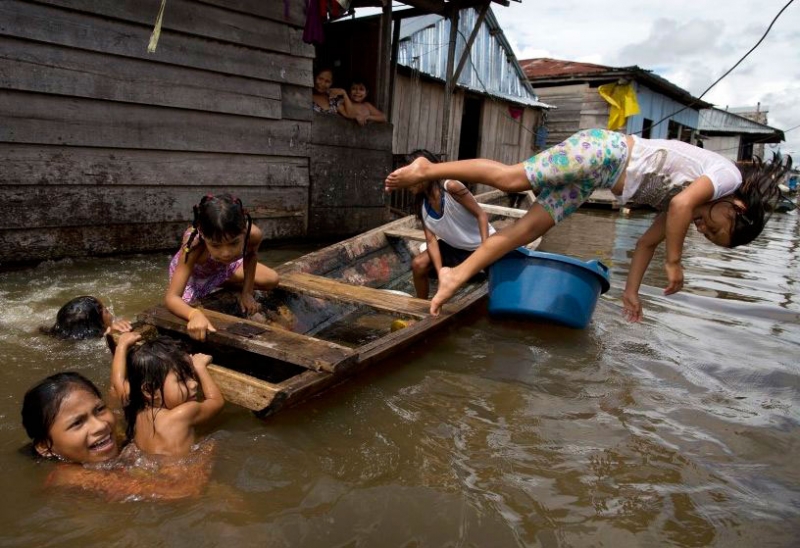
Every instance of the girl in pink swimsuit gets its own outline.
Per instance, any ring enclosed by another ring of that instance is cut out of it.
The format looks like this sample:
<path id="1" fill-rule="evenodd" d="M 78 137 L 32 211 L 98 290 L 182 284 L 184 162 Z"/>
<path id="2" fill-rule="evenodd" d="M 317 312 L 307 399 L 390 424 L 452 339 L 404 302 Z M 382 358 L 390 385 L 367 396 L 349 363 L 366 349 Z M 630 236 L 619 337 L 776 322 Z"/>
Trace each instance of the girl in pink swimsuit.
<path id="1" fill-rule="evenodd" d="M 194 209 L 194 217 L 192 225 L 184 234 L 181 248 L 172 259 L 170 265 L 170 283 L 165 296 L 165 305 L 174 314 L 188 321 L 187 330 L 191 337 L 200 340 L 205 340 L 207 333 L 216 331 L 201 309 L 192 307 L 189 303 L 194 303 L 225 283 L 233 283 L 243 288 L 239 300 L 242 311 L 249 315 L 258 311 L 259 307 L 253 296 L 254 289 L 267 290 L 274 288 L 279 282 L 278 273 L 257 261 L 257 252 L 262 240 L 262 233 L 244 209 L 241 200 L 228 194 L 218 196 L 206 195 Z"/>

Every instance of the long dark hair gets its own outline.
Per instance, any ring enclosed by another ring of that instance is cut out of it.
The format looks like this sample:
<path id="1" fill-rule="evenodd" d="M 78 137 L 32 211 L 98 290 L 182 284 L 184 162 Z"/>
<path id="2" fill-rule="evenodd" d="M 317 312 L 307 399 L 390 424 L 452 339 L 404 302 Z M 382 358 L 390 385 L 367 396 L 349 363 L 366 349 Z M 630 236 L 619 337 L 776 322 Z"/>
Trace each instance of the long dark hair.
<path id="1" fill-rule="evenodd" d="M 192 364 L 191 357 L 184 348 L 182 344 L 176 340 L 165 336 L 160 336 L 154 339 L 135 346 L 131 349 L 127 357 L 127 374 L 129 385 L 129 403 L 123 408 L 126 421 L 126 436 L 129 442 L 134 439 L 136 419 L 140 411 L 152 406 L 152 401 L 156 394 L 161 395 L 161 401 L 164 402 L 164 386 L 166 379 L 170 372 L 175 372 L 179 382 L 184 383 L 196 378 Z M 158 411 L 153 408 L 153 414 Z"/>
<path id="2" fill-rule="evenodd" d="M 732 196 L 742 201 L 744 208 L 736 208 L 736 213 L 731 234 L 731 247 L 748 244 L 758 236 L 771 216 L 781 195 L 778 185 L 786 174 L 790 172 L 792 167 L 792 160 L 790 156 L 783 157 L 775 152 L 771 161 L 767 163 L 763 162 L 760 157 L 755 157 L 753 163 L 738 166 L 742 173 L 743 183 Z"/>
<path id="3" fill-rule="evenodd" d="M 32 443 L 33 449 L 38 445 L 45 445 L 48 449 L 52 449 L 52 440 L 50 436 L 50 431 L 60 410 L 63 400 L 74 390 L 83 390 L 94 395 L 98 398 L 102 399 L 101 393 L 92 382 L 77 372 L 62 372 L 47 377 L 31 388 L 25 393 L 21 413 L 23 426 Z"/>
<path id="4" fill-rule="evenodd" d="M 100 337 L 104 332 L 106 327 L 103 320 L 103 305 L 97 298 L 90 296 L 81 296 L 71 300 L 61 307 L 57 314 L 55 324 L 50 328 L 43 327 L 42 331 L 62 339 L 75 339 L 75 340 Z"/>
<path id="5" fill-rule="evenodd" d="M 252 224 L 252 218 L 245 209 L 240 199 L 227 193 L 216 196 L 209 194 L 205 195 L 197 205 L 193 206 L 193 213 L 192 230 L 184 249 L 186 262 L 191 249 L 191 245 L 196 236 L 201 232 L 201 238 L 207 238 L 213 240 L 219 240 L 236 237 L 245 232 L 242 255 L 246 255 Z"/>

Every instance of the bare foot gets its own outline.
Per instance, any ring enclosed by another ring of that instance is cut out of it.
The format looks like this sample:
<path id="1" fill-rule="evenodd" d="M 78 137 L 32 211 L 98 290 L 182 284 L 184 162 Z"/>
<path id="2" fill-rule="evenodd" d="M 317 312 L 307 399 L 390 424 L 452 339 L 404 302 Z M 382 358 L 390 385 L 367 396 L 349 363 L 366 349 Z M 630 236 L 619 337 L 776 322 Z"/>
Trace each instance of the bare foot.
<path id="1" fill-rule="evenodd" d="M 419 157 L 410 164 L 394 171 L 388 175 L 385 181 L 385 188 L 387 192 L 399 188 L 410 187 L 425 181 L 424 172 L 431 162 L 423 157 Z"/>
<path id="2" fill-rule="evenodd" d="M 434 316 L 438 316 L 441 310 L 442 305 L 451 298 L 462 284 L 458 279 L 457 273 L 452 268 L 444 267 L 440 269 L 438 276 L 439 280 L 438 289 L 431 302 L 430 313 Z"/>

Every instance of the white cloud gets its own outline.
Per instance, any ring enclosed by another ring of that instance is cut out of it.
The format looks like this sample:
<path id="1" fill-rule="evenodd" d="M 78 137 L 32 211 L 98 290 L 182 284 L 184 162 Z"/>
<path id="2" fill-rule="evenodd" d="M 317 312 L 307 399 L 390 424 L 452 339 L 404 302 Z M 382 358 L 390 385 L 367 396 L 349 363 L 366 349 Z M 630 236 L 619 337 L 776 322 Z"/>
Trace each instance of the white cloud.
<path id="1" fill-rule="evenodd" d="M 616 66 L 636 65 L 655 72 L 697 96 L 738 61 L 761 37 L 786 0 L 715 0 L 644 0 L 626 5 L 572 0 L 526 0 L 504 8 L 493 5 L 493 10 L 519 58 L 548 57 Z M 800 2 L 786 9 L 761 45 L 738 67 L 711 90 L 703 99 L 721 107 L 750 106 L 759 102 L 769 108 L 769 124 L 784 131 L 800 123 L 800 67 L 797 62 L 800 42 Z M 781 147 L 800 156 L 800 127 L 786 134 L 787 141 Z"/>

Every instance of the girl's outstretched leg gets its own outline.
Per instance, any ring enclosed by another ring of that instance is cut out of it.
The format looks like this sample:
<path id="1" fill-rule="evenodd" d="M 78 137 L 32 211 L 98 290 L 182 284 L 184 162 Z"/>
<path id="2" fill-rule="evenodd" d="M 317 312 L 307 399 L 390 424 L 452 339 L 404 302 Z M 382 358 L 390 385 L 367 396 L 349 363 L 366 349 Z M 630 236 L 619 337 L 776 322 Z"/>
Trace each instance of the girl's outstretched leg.
<path id="1" fill-rule="evenodd" d="M 431 165 L 431 162 L 421 155 L 411 163 L 390 173 L 387 177 L 385 183 L 387 191 L 396 188 L 411 187 L 427 180 L 425 176 L 426 169 Z"/>
<path id="2" fill-rule="evenodd" d="M 506 192 L 520 192 L 532 189 L 523 164 L 508 165 L 491 160 L 483 159 L 473 159 L 447 162 L 435 164 L 420 156 L 410 164 L 389 174 L 385 181 L 385 189 L 389 191 L 400 188 L 413 186 L 425 181 L 452 179 L 460 181 L 487 185 Z"/>
<path id="3" fill-rule="evenodd" d="M 536 203 L 526 215 L 511 225 L 501 230 L 490 237 L 469 257 L 462 263 L 454 268 L 442 268 L 439 274 L 439 284 L 437 292 L 431 301 L 430 314 L 438 315 L 443 304 L 453 296 L 457 290 L 473 276 L 499 259 L 510 251 L 520 246 L 528 244 L 541 236 L 554 226 L 554 220 L 541 204 Z"/>

